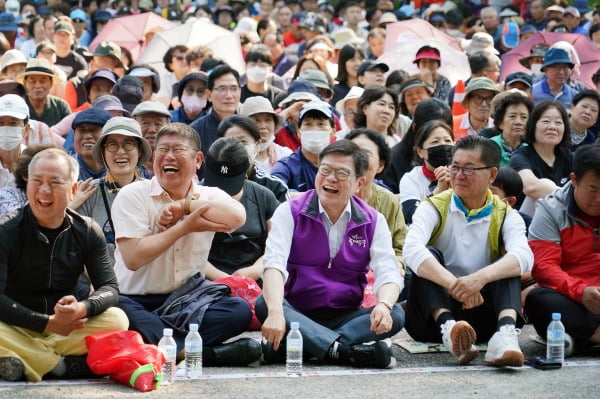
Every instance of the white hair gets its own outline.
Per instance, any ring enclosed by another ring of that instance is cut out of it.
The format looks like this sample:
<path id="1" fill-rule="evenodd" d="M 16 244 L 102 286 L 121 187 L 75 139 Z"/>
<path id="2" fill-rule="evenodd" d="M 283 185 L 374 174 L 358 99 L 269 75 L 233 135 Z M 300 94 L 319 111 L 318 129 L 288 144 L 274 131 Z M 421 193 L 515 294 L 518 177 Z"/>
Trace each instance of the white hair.
<path id="1" fill-rule="evenodd" d="M 484 8 L 480 11 L 480 15 L 483 16 L 483 14 L 487 14 L 492 15 L 498 17 L 498 15 L 497 10 L 493 7 L 489 6 Z"/>

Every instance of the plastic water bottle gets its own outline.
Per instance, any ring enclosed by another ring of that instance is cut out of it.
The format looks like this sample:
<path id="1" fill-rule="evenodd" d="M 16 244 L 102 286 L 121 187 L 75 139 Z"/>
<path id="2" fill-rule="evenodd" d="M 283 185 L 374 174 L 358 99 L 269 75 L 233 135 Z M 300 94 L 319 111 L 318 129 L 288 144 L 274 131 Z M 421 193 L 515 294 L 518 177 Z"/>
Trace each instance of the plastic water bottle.
<path id="1" fill-rule="evenodd" d="M 158 347 L 162 352 L 166 359 L 166 361 L 162 368 L 162 372 L 163 378 L 162 384 L 165 385 L 173 384 L 175 380 L 176 362 L 177 346 L 175 341 L 173 338 L 173 330 L 169 328 L 165 328 L 163 331 L 163 336 L 159 342 Z"/>
<path id="2" fill-rule="evenodd" d="M 202 339 L 198 331 L 198 324 L 189 324 L 189 332 L 185 339 L 185 352 L 186 378 L 191 379 L 199 379 L 202 375 L 202 350 L 203 344 Z"/>
<path id="3" fill-rule="evenodd" d="M 552 313 L 552 320 L 547 329 L 547 350 L 546 357 L 562 364 L 564 359 L 565 328 L 561 321 L 561 313 Z"/>
<path id="4" fill-rule="evenodd" d="M 291 322 L 291 329 L 287 336 L 286 347 L 287 345 L 286 369 L 288 376 L 302 376 L 303 347 L 303 339 L 299 329 L 299 322 Z"/>

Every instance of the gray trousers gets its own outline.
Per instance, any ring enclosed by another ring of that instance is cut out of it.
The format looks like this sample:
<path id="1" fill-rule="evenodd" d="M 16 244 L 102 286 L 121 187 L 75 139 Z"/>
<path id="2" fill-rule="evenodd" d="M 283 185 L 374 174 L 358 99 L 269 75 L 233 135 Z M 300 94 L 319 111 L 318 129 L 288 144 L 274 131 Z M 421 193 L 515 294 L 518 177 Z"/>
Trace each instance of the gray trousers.
<path id="1" fill-rule="evenodd" d="M 370 315 L 373 308 L 368 308 L 346 311 L 329 311 L 327 317 L 323 314 L 305 314 L 296 309 L 284 299 L 283 307 L 286 324 L 286 336 L 289 331 L 291 322 L 299 322 L 300 328 L 303 337 L 304 353 L 322 360 L 326 358 L 329 349 L 336 340 L 345 345 L 353 345 L 371 341 L 381 340 L 395 335 L 404 327 L 404 311 L 399 305 L 395 305 L 391 313 L 393 322 L 391 330 L 384 334 L 375 334 L 371 329 Z M 261 323 L 265 321 L 268 311 L 267 306 L 262 296 L 257 299 L 255 306 L 256 315 Z M 285 352 L 285 338 L 279 350 Z"/>

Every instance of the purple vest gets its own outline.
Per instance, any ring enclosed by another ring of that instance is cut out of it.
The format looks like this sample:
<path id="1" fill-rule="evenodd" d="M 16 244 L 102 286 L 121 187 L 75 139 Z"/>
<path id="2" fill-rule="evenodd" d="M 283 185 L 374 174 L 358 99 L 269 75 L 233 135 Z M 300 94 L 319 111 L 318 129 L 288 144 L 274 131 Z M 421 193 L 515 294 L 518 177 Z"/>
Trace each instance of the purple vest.
<path id="1" fill-rule="evenodd" d="M 294 227 L 293 237 L 287 267 L 289 275 L 285 285 L 285 298 L 298 310 L 308 312 L 320 309 L 333 309 L 346 310 L 359 308 L 367 281 L 366 275 L 369 269 L 370 259 L 370 248 L 376 226 L 377 212 L 367 204 L 355 196 L 351 198 L 351 216 L 340 249 L 332 260 L 330 254 L 327 233 L 319 213 L 318 199 L 313 189 L 302 196 L 290 201 Z"/>

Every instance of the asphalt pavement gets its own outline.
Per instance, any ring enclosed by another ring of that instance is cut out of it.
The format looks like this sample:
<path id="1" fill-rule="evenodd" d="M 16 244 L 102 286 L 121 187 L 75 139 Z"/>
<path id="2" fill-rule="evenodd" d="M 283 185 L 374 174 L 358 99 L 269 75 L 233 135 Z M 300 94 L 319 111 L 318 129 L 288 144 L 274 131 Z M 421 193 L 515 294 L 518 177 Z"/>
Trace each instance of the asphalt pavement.
<path id="1" fill-rule="evenodd" d="M 312 363 L 305 363 L 303 377 L 286 377 L 284 365 L 260 365 L 244 368 L 205 368 L 202 380 L 190 381 L 178 379 L 175 384 L 147 393 L 141 393 L 133 389 L 104 380 L 88 381 L 46 381 L 39 383 L 0 383 L 0 398 L 75 399 L 142 397 L 147 398 L 190 398 L 247 399 L 288 398 L 301 399 L 334 398 L 353 399 L 416 398 L 529 398 L 600 398 L 600 352 L 591 352 L 571 357 L 563 368 L 558 370 L 542 371 L 526 367 L 516 369 L 497 369 L 483 365 L 483 354 L 468 366 L 458 367 L 452 355 L 445 353 L 411 354 L 394 344 L 393 352 L 397 360 L 396 368 L 385 370 L 363 370 Z M 526 356 L 540 356 L 545 354 L 545 347 L 532 339 L 536 332 L 528 324 L 523 330 L 519 338 L 521 347 Z M 403 331 L 394 338 L 406 339 L 408 335 Z M 258 338 L 260 333 L 245 334 Z"/>

